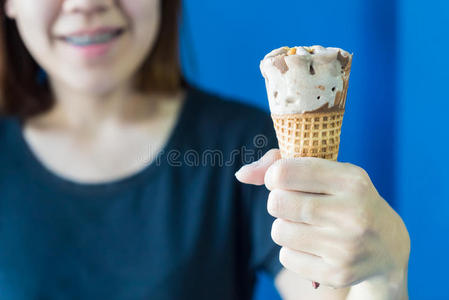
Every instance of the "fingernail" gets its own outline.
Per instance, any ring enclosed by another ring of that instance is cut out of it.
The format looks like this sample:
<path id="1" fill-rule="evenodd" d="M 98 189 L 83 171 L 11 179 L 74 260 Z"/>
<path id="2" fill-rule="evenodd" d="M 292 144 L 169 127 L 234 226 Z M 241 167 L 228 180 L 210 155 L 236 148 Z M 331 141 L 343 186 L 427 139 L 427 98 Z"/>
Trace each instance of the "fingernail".
<path id="1" fill-rule="evenodd" d="M 244 168 L 247 166 L 243 166 L 234 174 L 237 179 L 240 179 L 240 177 L 242 174 L 244 170 Z"/>
<path id="2" fill-rule="evenodd" d="M 235 175 L 238 179 L 238 176 L 242 174 L 247 168 L 250 168 L 255 166 L 260 162 L 257 160 L 253 162 L 242 166 L 235 174 Z"/>
<path id="3" fill-rule="evenodd" d="M 241 174 L 241 169 L 240 169 L 234 174 L 237 179 L 238 179 Z"/>

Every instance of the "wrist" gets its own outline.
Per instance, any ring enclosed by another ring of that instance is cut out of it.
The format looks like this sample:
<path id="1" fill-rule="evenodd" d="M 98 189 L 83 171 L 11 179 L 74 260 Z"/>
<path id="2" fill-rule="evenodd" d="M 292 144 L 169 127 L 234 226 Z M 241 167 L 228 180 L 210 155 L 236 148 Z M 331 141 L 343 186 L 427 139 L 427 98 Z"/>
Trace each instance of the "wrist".
<path id="1" fill-rule="evenodd" d="M 350 288 L 350 292 L 347 298 L 349 300 L 361 299 L 372 300 L 379 300 L 383 299 L 394 300 L 408 300 L 408 289 L 407 285 L 408 265 L 410 250 L 410 238 L 405 225 L 401 218 L 400 218 L 393 209 L 389 210 L 392 215 L 386 220 L 391 220 L 381 229 L 385 230 L 384 235 L 388 238 L 384 241 L 387 246 L 387 251 L 390 255 L 382 269 L 375 275 L 356 285 Z"/>
<path id="2" fill-rule="evenodd" d="M 404 269 L 392 271 L 386 274 L 375 276 L 364 281 L 354 286 L 352 286 L 348 295 L 347 300 L 363 299 L 370 300 L 408 300 L 407 275 L 407 266 Z"/>
<path id="3" fill-rule="evenodd" d="M 375 271 L 376 277 L 392 283 L 402 281 L 407 275 L 408 265 L 411 247 L 410 236 L 405 224 L 400 216 L 385 202 L 388 208 L 383 213 L 383 221 L 379 227 L 377 227 L 380 238 L 380 244 L 384 245 L 382 252 L 383 256 L 378 260 L 380 268 Z"/>
<path id="4" fill-rule="evenodd" d="M 372 283 L 372 285 L 377 287 L 384 286 L 388 296 L 390 296 L 386 299 L 397 299 L 399 300 L 408 299 L 407 282 L 408 269 L 406 265 L 404 268 L 396 270 L 382 276 L 376 280 L 375 278 Z"/>

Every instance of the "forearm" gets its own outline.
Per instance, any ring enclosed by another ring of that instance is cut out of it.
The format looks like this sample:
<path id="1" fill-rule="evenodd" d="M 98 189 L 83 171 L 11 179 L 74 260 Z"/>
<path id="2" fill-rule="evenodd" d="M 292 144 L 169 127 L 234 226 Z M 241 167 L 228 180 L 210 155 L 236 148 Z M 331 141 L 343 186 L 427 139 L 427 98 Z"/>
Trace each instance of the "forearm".
<path id="1" fill-rule="evenodd" d="M 379 277 L 364 281 L 356 285 L 351 288 L 346 300 L 356 300 L 360 299 L 369 300 L 408 300 L 407 275 L 407 270 L 403 271 L 399 271 L 393 274 L 388 277 Z"/>

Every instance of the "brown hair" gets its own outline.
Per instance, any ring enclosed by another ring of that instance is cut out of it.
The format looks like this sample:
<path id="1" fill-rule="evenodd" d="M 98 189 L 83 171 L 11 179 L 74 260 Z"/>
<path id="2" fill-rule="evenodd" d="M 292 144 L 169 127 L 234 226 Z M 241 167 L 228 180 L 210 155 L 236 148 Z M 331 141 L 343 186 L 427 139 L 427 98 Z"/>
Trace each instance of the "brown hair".
<path id="1" fill-rule="evenodd" d="M 5 0 L 0 0 L 0 115 L 8 115 L 17 117 L 23 120 L 44 112 L 50 109 L 54 102 L 47 80 L 43 79 L 41 68 L 33 58 L 26 48 L 19 34 L 15 21 L 7 17 L 5 11 Z M 179 90 L 183 82 L 181 75 L 179 56 L 179 21 L 181 6 L 180 0 L 161 0 L 161 26 L 154 47 L 151 53 L 141 67 L 137 75 L 136 87 L 145 92 L 155 91 L 171 93 Z"/>

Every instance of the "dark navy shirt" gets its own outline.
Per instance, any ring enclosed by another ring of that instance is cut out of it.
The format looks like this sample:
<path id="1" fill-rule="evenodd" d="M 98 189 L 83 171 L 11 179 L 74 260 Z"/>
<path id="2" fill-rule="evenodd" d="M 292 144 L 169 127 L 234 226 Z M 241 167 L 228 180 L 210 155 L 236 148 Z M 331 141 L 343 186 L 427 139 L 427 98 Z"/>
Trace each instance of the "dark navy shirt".
<path id="1" fill-rule="evenodd" d="M 197 299 L 251 299 L 257 272 L 263 270 L 274 276 L 281 268 L 278 258 L 279 249 L 269 237 L 273 219 L 266 211 L 267 188 L 240 184 L 233 175 L 241 165 L 255 160 L 270 148 L 277 147 L 271 118 L 265 112 L 194 89 L 190 87 L 177 123 L 160 155 L 140 172 L 129 177 L 102 184 L 82 184 L 60 177 L 44 167 L 32 152 L 23 137 L 21 124 L 13 118 L 0 118 L 0 300 L 67 299 Z"/>

